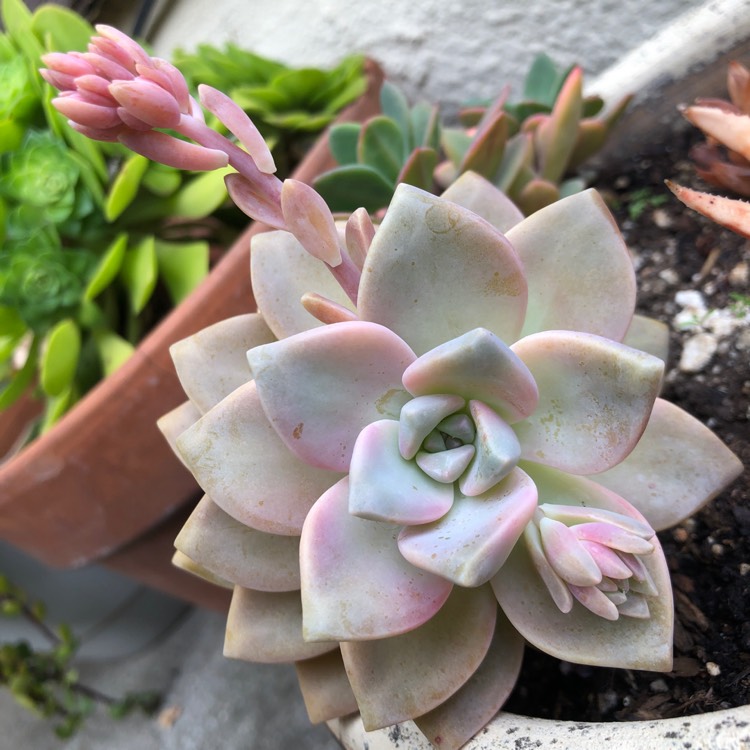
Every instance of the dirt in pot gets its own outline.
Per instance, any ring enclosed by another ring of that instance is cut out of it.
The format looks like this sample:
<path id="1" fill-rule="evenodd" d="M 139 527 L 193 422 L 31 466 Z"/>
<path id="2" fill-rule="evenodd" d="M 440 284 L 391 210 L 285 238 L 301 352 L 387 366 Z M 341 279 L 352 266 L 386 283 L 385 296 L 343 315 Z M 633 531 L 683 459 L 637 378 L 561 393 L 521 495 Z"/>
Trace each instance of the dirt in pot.
<path id="1" fill-rule="evenodd" d="M 569 665 L 528 648 L 519 682 L 505 709 L 516 713 L 556 719 L 583 721 L 656 719 L 706 712 L 750 703 L 750 395 L 750 243 L 682 206 L 664 186 L 665 177 L 687 186 L 724 194 L 720 189 L 700 182 L 686 156 L 691 145 L 701 138 L 695 131 L 678 128 L 661 151 L 636 157 L 600 173 L 594 183 L 611 206 L 635 259 L 639 283 L 638 311 L 666 322 L 671 330 L 671 350 L 663 396 L 707 424 L 736 453 L 747 468 L 742 477 L 695 516 L 659 535 L 670 566 L 675 598 L 674 670 L 667 674 Z"/>

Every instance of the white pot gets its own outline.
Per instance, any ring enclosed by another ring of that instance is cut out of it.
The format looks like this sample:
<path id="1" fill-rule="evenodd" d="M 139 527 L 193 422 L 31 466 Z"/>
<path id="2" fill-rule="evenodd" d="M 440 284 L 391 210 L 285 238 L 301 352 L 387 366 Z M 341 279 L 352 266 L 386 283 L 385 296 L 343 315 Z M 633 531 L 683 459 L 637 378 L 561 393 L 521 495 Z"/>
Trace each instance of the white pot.
<path id="1" fill-rule="evenodd" d="M 750 750 L 750 705 L 703 714 L 659 720 L 622 722 L 583 722 L 557 721 L 520 716 L 502 712 L 483 730 L 461 750 L 621 750 Z M 434 750 L 434 746 L 409 722 L 387 729 L 366 733 L 358 714 L 341 719 L 331 721 L 327 724 L 345 750 Z"/>

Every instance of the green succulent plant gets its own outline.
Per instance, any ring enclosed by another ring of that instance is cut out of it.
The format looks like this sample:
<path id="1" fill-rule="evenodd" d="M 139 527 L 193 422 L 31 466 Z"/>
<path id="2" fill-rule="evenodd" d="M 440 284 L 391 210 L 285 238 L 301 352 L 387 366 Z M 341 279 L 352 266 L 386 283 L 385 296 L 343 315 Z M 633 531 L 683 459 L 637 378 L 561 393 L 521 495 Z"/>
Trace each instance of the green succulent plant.
<path id="1" fill-rule="evenodd" d="M 381 89 L 380 100 L 382 114 L 374 116 L 363 124 L 349 123 L 332 126 L 329 136 L 329 144 L 333 155 L 340 166 L 319 176 L 315 182 L 315 188 L 334 211 L 353 211 L 362 206 L 372 213 L 388 204 L 397 185 L 402 182 L 427 190 L 433 190 L 433 172 L 437 164 L 441 129 L 437 107 L 423 101 L 410 108 L 405 95 L 392 83 L 386 82 Z"/>
<path id="2" fill-rule="evenodd" d="M 288 172 L 306 148 L 311 137 L 330 124 L 340 110 L 365 91 L 364 58 L 357 55 L 346 57 L 336 66 L 329 70 L 310 68 L 295 69 L 228 43 L 223 49 L 207 44 L 200 44 L 192 54 L 178 48 L 173 53 L 173 62 L 182 71 L 194 91 L 199 84 L 206 84 L 228 93 L 234 101 L 246 111 L 269 144 L 282 177 Z"/>
<path id="3" fill-rule="evenodd" d="M 576 172 L 582 163 L 601 149 L 613 127 L 626 108 L 631 98 L 627 95 L 611 109 L 604 111 L 604 102 L 599 96 L 583 96 L 583 75 L 580 67 L 559 68 L 546 54 L 540 54 L 534 61 L 525 80 L 522 98 L 518 103 L 509 102 L 507 88 L 492 105 L 467 107 L 460 115 L 463 128 L 444 128 L 442 145 L 448 159 L 437 168 L 436 179 L 445 188 L 466 171 L 475 171 L 488 179 L 507 194 L 526 215 L 586 187 L 585 182 Z"/>

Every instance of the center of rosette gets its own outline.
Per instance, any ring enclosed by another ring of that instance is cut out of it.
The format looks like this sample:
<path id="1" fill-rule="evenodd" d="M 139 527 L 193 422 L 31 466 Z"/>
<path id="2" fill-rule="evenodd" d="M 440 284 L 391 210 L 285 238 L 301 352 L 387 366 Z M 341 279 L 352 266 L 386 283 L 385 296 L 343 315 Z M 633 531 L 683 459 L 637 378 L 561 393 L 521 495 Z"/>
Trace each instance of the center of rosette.
<path id="1" fill-rule="evenodd" d="M 521 452 L 519 442 L 512 428 L 490 407 L 478 400 L 467 401 L 458 395 L 434 394 L 414 398 L 402 408 L 399 423 L 399 452 L 405 460 L 413 460 L 431 479 L 448 484 L 458 481 L 461 492 L 468 496 L 475 496 L 483 493 L 510 473 L 518 462 Z"/>

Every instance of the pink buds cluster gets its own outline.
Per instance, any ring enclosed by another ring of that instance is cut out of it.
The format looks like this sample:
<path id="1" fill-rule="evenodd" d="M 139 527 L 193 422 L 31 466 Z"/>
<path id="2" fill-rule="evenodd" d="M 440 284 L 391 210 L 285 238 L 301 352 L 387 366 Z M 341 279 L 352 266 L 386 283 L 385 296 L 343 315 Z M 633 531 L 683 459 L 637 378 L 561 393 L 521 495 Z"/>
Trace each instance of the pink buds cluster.
<path id="1" fill-rule="evenodd" d="M 532 561 L 559 609 L 566 614 L 571 610 L 575 599 L 593 613 L 608 620 L 617 620 L 620 615 L 639 618 L 649 618 L 648 598 L 659 594 L 642 558 L 652 553 L 654 530 L 646 523 L 618 513 L 594 508 L 543 504 L 536 509 L 533 520 L 527 525 L 524 535 Z"/>

